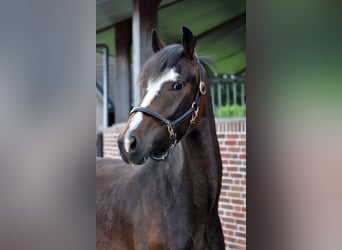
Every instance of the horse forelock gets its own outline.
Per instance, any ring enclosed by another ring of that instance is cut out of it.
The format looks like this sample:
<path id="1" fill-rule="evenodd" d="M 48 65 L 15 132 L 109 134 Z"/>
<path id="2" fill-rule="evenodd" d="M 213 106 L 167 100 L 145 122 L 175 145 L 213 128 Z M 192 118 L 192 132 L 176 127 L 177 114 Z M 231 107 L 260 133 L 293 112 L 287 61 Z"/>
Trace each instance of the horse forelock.
<path id="1" fill-rule="evenodd" d="M 163 72 L 167 69 L 173 68 L 184 55 L 182 46 L 179 44 L 174 44 L 165 47 L 153 55 L 143 66 L 140 72 L 138 83 L 144 88 L 148 87 L 146 85 L 148 81 L 153 81 L 159 78 Z"/>

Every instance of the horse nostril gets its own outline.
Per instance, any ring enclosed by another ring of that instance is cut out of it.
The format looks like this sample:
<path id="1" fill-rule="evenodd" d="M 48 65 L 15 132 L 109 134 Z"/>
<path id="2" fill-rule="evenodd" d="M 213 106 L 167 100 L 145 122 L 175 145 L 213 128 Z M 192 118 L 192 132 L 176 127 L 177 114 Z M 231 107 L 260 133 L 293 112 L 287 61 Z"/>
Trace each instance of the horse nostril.
<path id="1" fill-rule="evenodd" d="M 125 138 L 125 148 L 126 152 L 134 152 L 136 150 L 137 146 L 137 142 L 136 137 L 133 136 L 129 136 Z"/>
<path id="2" fill-rule="evenodd" d="M 135 137 L 133 135 L 131 138 L 131 142 L 130 149 L 131 151 L 135 151 L 137 146 L 137 142 Z"/>

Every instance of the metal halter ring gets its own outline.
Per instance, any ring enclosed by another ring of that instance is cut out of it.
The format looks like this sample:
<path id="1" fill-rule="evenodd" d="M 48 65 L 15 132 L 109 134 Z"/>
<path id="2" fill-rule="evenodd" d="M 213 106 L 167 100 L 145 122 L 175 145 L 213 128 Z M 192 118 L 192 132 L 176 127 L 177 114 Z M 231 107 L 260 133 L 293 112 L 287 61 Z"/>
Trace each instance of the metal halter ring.
<path id="1" fill-rule="evenodd" d="M 199 85 L 199 89 L 201 94 L 204 95 L 206 94 L 206 87 L 204 82 L 202 80 Z"/>

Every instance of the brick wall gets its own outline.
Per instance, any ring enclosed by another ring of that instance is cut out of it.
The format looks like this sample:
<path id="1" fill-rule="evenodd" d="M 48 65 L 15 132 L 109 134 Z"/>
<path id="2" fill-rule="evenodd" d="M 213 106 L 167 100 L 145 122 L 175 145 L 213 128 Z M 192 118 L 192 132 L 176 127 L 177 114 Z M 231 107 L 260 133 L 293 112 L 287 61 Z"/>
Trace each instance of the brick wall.
<path id="1" fill-rule="evenodd" d="M 223 176 L 221 194 L 219 204 L 219 212 L 221 219 L 226 245 L 226 249 L 237 249 L 242 250 L 246 249 L 246 119 L 216 119 L 216 130 L 219 143 L 223 166 Z M 124 124 L 118 124 L 112 127 L 108 128 L 104 132 L 103 140 L 104 144 L 104 158 L 120 158 L 119 151 L 116 142 L 118 134 L 123 128 Z"/>
<path id="2" fill-rule="evenodd" d="M 218 139 L 220 145 L 220 149 L 223 166 L 223 175 L 221 193 L 219 204 L 219 211 L 227 249 L 246 249 L 246 123 L 245 119 L 241 120 L 223 120 L 216 120 L 216 127 Z"/>
<path id="3" fill-rule="evenodd" d="M 117 144 L 118 135 L 122 130 L 123 129 L 125 124 L 115 124 L 115 125 L 106 129 L 103 134 L 103 157 L 106 158 L 117 158 L 121 159 L 121 158 Z"/>

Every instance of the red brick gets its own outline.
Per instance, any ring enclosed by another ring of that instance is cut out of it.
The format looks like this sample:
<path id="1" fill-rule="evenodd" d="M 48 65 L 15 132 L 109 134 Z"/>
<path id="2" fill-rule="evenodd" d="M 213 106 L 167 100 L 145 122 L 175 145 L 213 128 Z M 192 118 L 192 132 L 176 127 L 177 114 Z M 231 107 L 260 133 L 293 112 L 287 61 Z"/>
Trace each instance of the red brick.
<path id="1" fill-rule="evenodd" d="M 237 230 L 237 226 L 233 224 L 225 224 L 225 228 L 235 230 Z"/>
<path id="2" fill-rule="evenodd" d="M 240 152 L 240 148 L 238 147 L 229 147 L 228 150 L 230 152 L 236 152 L 234 153 Z"/>
<path id="3" fill-rule="evenodd" d="M 244 189 L 244 187 L 240 186 L 238 186 L 232 185 L 231 188 L 232 191 L 242 192 Z"/>
<path id="4" fill-rule="evenodd" d="M 245 220 L 237 219 L 235 221 L 236 224 L 245 225 L 246 225 L 246 224 Z"/>
<path id="5" fill-rule="evenodd" d="M 225 210 L 225 216 L 228 217 L 232 217 L 232 213 L 231 210 Z"/>
<path id="6" fill-rule="evenodd" d="M 220 204 L 220 207 L 224 209 L 233 210 L 233 206 L 231 205 L 224 204 Z"/>
<path id="7" fill-rule="evenodd" d="M 221 153 L 221 158 L 227 158 L 228 159 L 232 157 L 232 155 L 228 153 Z"/>
<path id="8" fill-rule="evenodd" d="M 233 217 L 241 218 L 245 218 L 245 214 L 243 213 L 241 213 L 233 212 L 232 215 L 233 213 Z"/>
<path id="9" fill-rule="evenodd" d="M 236 193 L 230 192 L 228 193 L 228 197 L 235 198 L 242 198 L 240 193 L 238 193 L 234 192 Z"/>
<path id="10" fill-rule="evenodd" d="M 217 133 L 218 140 L 219 139 L 224 139 L 225 138 L 225 134 L 221 133 Z"/>
<path id="11" fill-rule="evenodd" d="M 238 178 L 239 179 L 243 178 L 242 174 L 232 173 L 231 172 L 230 177 L 234 178 Z"/>
<path id="12" fill-rule="evenodd" d="M 239 169 L 236 167 L 229 167 L 226 169 L 230 172 L 235 172 Z"/>
<path id="13" fill-rule="evenodd" d="M 239 206 L 234 206 L 234 211 L 239 212 L 241 212 L 241 207 Z"/>
<path id="14" fill-rule="evenodd" d="M 221 194 L 219 194 L 223 197 L 227 197 L 228 193 L 225 191 L 221 190 Z"/>
<path id="15" fill-rule="evenodd" d="M 219 201 L 222 202 L 224 202 L 229 203 L 230 201 L 231 200 L 225 197 L 220 197 Z"/>
<path id="16" fill-rule="evenodd" d="M 240 154 L 239 159 L 246 159 L 246 154 Z"/>
<path id="17" fill-rule="evenodd" d="M 226 217 L 222 219 L 224 222 L 234 224 L 234 219 L 230 218 L 226 218 Z"/>
<path id="18" fill-rule="evenodd" d="M 235 204 L 242 205 L 245 203 L 241 200 L 235 199 L 232 199 L 232 203 Z"/>
<path id="19" fill-rule="evenodd" d="M 226 142 L 225 140 L 225 145 L 234 146 L 238 144 L 237 141 L 231 140 L 227 140 Z"/>
<path id="20" fill-rule="evenodd" d="M 246 238 L 246 234 L 245 233 L 237 232 L 236 231 L 235 236 L 242 238 Z"/>
<path id="21" fill-rule="evenodd" d="M 228 134 L 228 138 L 231 139 L 239 139 L 237 138 L 242 137 L 237 134 Z"/>
<path id="22" fill-rule="evenodd" d="M 229 165 L 242 165 L 242 161 L 240 160 L 229 160 Z"/>
<path id="23" fill-rule="evenodd" d="M 229 173 L 227 172 L 223 172 L 222 175 L 222 177 L 229 177 Z"/>
<path id="24" fill-rule="evenodd" d="M 223 183 L 226 184 L 233 184 L 233 180 L 231 179 L 223 179 Z M 228 176 L 228 178 L 229 178 L 229 177 Z"/>

